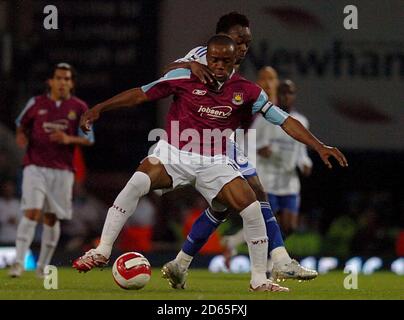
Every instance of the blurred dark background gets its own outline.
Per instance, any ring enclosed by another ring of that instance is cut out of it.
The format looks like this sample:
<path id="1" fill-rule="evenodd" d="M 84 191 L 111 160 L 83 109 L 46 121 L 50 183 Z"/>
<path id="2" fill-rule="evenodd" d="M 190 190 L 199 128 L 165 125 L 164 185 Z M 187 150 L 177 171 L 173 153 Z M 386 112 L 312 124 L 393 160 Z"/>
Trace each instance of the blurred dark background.
<path id="1" fill-rule="evenodd" d="M 297 83 L 299 110 L 309 118 L 313 132 L 330 144 L 337 145 L 346 155 L 349 161 L 348 169 L 326 169 L 316 154 L 311 153 L 315 168 L 311 177 L 302 179 L 302 205 L 299 231 L 287 241 L 292 253 L 299 256 L 314 255 L 329 255 L 347 257 L 352 255 L 393 257 L 403 255 L 404 209 L 404 143 L 403 122 L 404 38 L 396 35 L 403 26 L 404 5 L 402 1 L 383 1 L 384 13 L 376 17 L 379 7 L 366 1 L 353 1 L 359 8 L 359 30 L 346 31 L 343 27 L 343 6 L 338 0 L 321 4 L 317 1 L 256 1 L 252 4 L 236 1 L 205 1 L 192 5 L 188 2 L 147 0 L 53 1 L 58 10 L 59 30 L 46 30 L 43 26 L 43 9 L 49 1 L 35 0 L 2 0 L 0 5 L 0 182 L 3 198 L 11 196 L 18 200 L 21 180 L 21 152 L 14 144 L 14 120 L 30 97 L 43 93 L 49 67 L 58 62 L 67 61 L 78 69 L 77 95 L 91 106 L 124 90 L 150 82 L 158 78 L 164 65 L 184 55 L 192 48 L 203 43 L 214 31 L 215 23 L 220 16 L 234 10 L 248 15 L 254 37 L 250 53 L 242 71 L 248 79 L 255 80 L 255 72 L 264 65 L 272 65 L 279 71 L 281 78 L 289 77 Z M 83 169 L 75 188 L 75 217 L 64 226 L 61 246 L 67 250 L 82 251 L 92 246 L 100 233 L 107 209 L 152 145 L 148 140 L 149 130 L 161 126 L 168 102 L 145 105 L 135 109 L 112 113 L 100 120 L 95 127 L 96 145 L 82 150 Z M 178 249 L 195 212 L 206 205 L 195 190 L 188 188 L 162 197 L 153 194 L 145 198 L 122 235 L 118 248 L 122 250 L 156 251 L 161 252 Z M 241 223 L 236 216 L 219 230 L 219 237 L 236 229 Z M 205 253 L 221 253 L 218 240 Z M 12 219 L 1 219 L 1 226 L 12 228 Z M 4 244 L 12 244 L 12 235 L 1 240 Z M 328 69 L 320 70 L 321 63 L 329 63 Z M 387 56 L 395 57 L 393 62 L 386 62 Z M 360 104 L 363 98 L 372 105 Z M 335 60 L 339 51 L 343 60 Z M 377 26 L 372 26 L 372 20 L 377 20 Z M 339 62 L 342 69 L 336 70 Z M 20 213 L 15 213 L 16 222 Z"/>

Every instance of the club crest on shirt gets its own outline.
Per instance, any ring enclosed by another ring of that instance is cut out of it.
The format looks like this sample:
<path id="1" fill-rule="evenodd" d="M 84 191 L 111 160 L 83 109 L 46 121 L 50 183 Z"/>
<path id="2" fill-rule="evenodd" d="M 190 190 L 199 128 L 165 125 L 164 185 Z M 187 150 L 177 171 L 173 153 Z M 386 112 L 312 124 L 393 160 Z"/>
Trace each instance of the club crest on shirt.
<path id="1" fill-rule="evenodd" d="M 77 119 L 77 115 L 75 111 L 71 110 L 70 110 L 67 117 L 69 120 L 75 120 Z"/>
<path id="2" fill-rule="evenodd" d="M 234 92 L 233 94 L 232 103 L 236 105 L 240 105 L 244 103 L 243 94 L 242 92 Z"/>

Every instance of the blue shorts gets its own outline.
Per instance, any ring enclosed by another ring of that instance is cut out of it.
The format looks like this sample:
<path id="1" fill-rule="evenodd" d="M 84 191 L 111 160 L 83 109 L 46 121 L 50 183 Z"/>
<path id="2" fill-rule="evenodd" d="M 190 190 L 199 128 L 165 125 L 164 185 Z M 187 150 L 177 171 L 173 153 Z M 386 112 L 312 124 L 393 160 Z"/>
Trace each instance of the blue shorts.
<path id="1" fill-rule="evenodd" d="M 256 168 L 249 162 L 247 157 L 245 156 L 243 151 L 241 149 L 235 142 L 231 142 L 232 147 L 231 150 L 230 154 L 228 154 L 229 158 L 236 162 L 239 167 L 239 170 L 243 177 L 247 179 L 254 176 L 257 176 Z"/>
<path id="2" fill-rule="evenodd" d="M 276 213 L 284 209 L 286 209 L 290 211 L 295 214 L 299 214 L 300 202 L 300 196 L 297 194 L 293 194 L 281 196 L 279 196 L 272 194 L 268 193 L 269 202 L 271 206 L 273 212 Z"/>

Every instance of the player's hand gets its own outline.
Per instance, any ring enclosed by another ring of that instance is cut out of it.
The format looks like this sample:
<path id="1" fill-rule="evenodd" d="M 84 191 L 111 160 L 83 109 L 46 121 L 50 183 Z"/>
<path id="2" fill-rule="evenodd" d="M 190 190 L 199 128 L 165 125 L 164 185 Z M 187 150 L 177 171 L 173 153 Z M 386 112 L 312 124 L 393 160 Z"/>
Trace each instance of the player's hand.
<path id="1" fill-rule="evenodd" d="M 329 160 L 329 157 L 333 157 L 337 160 L 341 167 L 347 167 L 348 165 L 347 159 L 345 157 L 343 153 L 339 150 L 337 148 L 324 145 L 323 144 L 319 150 L 317 150 L 322 160 L 328 168 L 332 169 L 332 166 Z"/>
<path id="2" fill-rule="evenodd" d="M 16 136 L 16 142 L 17 146 L 21 148 L 22 149 L 26 148 L 26 147 L 28 143 L 28 139 L 25 133 L 21 132 L 18 132 Z"/>
<path id="3" fill-rule="evenodd" d="M 202 64 L 195 61 L 191 61 L 193 62 L 190 62 L 190 67 L 192 74 L 194 74 L 201 82 L 205 84 L 214 83 L 214 81 L 215 81 L 213 72 L 209 70 L 207 66 Z"/>
<path id="4" fill-rule="evenodd" d="M 88 110 L 81 116 L 80 121 L 80 127 L 82 131 L 86 134 L 91 130 L 91 125 L 100 117 L 100 113 L 99 112 L 96 108 L 93 108 Z"/>
<path id="5" fill-rule="evenodd" d="M 70 136 L 65 133 L 65 132 L 58 130 L 53 132 L 49 135 L 51 141 L 54 142 L 61 144 L 70 144 L 71 140 L 70 141 Z"/>

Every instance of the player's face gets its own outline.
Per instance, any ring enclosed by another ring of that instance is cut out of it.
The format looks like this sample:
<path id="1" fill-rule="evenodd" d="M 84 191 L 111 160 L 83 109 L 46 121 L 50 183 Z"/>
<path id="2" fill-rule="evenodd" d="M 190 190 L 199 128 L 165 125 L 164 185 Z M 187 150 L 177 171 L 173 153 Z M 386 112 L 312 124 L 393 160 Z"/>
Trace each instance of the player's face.
<path id="1" fill-rule="evenodd" d="M 217 45 L 213 44 L 208 47 L 207 56 L 207 64 L 209 69 L 214 73 L 215 79 L 222 82 L 228 79 L 233 70 L 236 58 L 236 51 L 234 46 L 224 45 Z"/>
<path id="2" fill-rule="evenodd" d="M 69 97 L 73 88 L 74 88 L 74 83 L 72 78 L 72 74 L 70 70 L 58 69 L 56 69 L 53 78 L 49 79 L 48 82 L 50 89 L 51 94 L 53 98 L 60 99 L 65 99 Z"/>
<path id="3" fill-rule="evenodd" d="M 278 75 L 276 71 L 272 68 L 271 67 L 267 67 L 259 71 L 257 82 L 257 83 L 268 95 L 273 92 L 276 93 L 278 89 L 279 81 Z"/>
<path id="4" fill-rule="evenodd" d="M 280 106 L 287 111 L 288 111 L 293 107 L 296 97 L 296 89 L 295 85 L 293 83 L 286 85 L 284 84 L 279 86 L 278 93 L 278 101 Z"/>
<path id="5" fill-rule="evenodd" d="M 236 64 L 239 65 L 244 59 L 247 53 L 250 46 L 250 44 L 252 40 L 252 35 L 250 29 L 247 27 L 243 27 L 239 25 L 238 25 L 231 27 L 227 35 L 229 36 L 234 40 L 237 45 L 237 57 Z"/>

